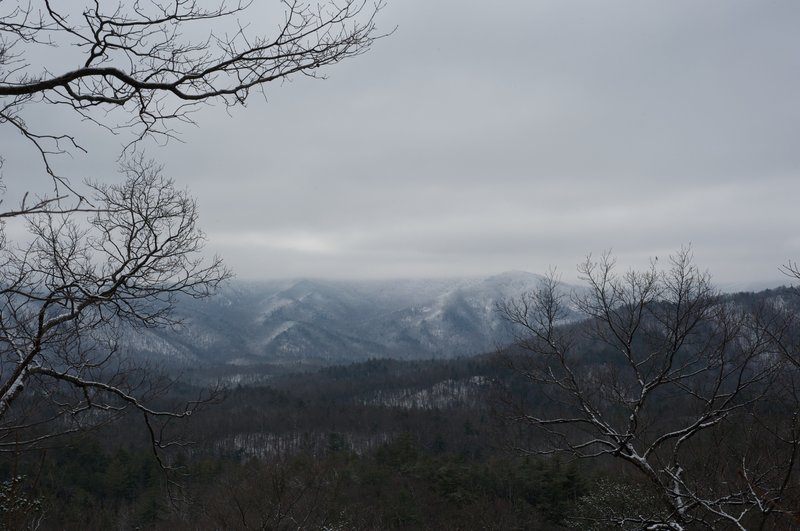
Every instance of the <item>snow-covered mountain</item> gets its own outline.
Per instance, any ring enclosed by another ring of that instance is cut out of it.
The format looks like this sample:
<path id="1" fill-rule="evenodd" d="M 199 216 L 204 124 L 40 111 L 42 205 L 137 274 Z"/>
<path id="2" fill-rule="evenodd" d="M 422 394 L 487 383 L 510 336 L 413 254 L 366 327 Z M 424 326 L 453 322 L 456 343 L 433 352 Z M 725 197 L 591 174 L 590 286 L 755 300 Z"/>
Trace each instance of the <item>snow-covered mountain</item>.
<path id="1" fill-rule="evenodd" d="M 406 359 L 424 359 L 463 356 L 492 350 L 510 341 L 510 328 L 494 308 L 498 301 L 518 296 L 536 286 L 542 277 L 527 272 L 512 272 L 484 278 L 346 281 L 340 280 L 292 280 L 253 282 L 233 282 L 211 299 L 182 301 L 177 312 L 184 324 L 175 330 L 138 330 L 130 336 L 129 346 L 139 353 L 165 357 L 178 363 L 208 362 L 238 364 L 316 361 L 338 362 L 387 357 Z"/>

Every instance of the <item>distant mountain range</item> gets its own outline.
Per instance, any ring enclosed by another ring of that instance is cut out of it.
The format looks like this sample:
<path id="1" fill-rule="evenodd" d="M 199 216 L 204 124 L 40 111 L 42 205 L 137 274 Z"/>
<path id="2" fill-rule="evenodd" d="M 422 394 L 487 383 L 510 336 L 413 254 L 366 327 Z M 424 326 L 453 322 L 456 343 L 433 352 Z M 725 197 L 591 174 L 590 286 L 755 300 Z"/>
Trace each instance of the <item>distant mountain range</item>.
<path id="1" fill-rule="evenodd" d="M 510 272 L 485 278 L 350 281 L 338 280 L 291 280 L 256 282 L 232 282 L 209 300 L 183 300 L 176 311 L 184 324 L 175 330 L 137 330 L 126 337 L 127 347 L 136 353 L 169 361 L 179 365 L 201 363 L 243 365 L 257 364 L 336 363 L 376 358 L 419 359 L 449 358 L 487 352 L 511 341 L 509 326 L 496 311 L 496 303 L 534 289 L 541 279 L 539 275 L 523 272 Z"/>

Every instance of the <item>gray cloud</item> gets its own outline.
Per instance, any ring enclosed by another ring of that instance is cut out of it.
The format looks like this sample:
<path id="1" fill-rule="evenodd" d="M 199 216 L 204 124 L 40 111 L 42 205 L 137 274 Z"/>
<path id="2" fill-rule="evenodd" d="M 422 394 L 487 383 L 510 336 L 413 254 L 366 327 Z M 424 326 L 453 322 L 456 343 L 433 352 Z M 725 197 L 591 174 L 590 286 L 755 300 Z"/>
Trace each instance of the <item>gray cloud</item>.
<path id="1" fill-rule="evenodd" d="M 654 0 L 502 2 L 395 0 L 380 14 L 380 26 L 399 29 L 364 56 L 332 68 L 326 81 L 301 79 L 268 89 L 266 103 L 254 100 L 228 117 L 223 108 L 206 108 L 197 117 L 199 127 L 182 131 L 183 144 L 173 142 L 150 153 L 165 162 L 167 172 L 196 193 L 210 242 L 240 276 L 403 276 L 493 273 L 509 269 L 543 270 L 555 264 L 569 279 L 582 255 L 613 248 L 622 262 L 639 265 L 691 242 L 698 262 L 723 283 L 778 279 L 777 266 L 800 255 L 800 241 L 793 230 L 800 179 L 800 4 L 792 2 Z M 95 172 L 114 163 L 101 157 Z"/>

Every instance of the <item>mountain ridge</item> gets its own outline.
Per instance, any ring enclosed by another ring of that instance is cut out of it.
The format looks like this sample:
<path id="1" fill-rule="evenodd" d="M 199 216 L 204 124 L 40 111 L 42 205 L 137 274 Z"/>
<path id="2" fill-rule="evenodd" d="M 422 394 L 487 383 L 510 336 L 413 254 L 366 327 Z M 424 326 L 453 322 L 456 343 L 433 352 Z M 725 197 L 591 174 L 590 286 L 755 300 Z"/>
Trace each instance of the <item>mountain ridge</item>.
<path id="1" fill-rule="evenodd" d="M 164 358 L 175 364 L 217 363 L 239 364 L 316 362 L 333 363 L 357 361 L 372 358 L 420 359 L 450 358 L 494 350 L 510 341 L 511 335 L 505 322 L 495 308 L 497 303 L 535 288 L 543 277 L 533 273 L 515 271 L 484 277 L 440 278 L 433 279 L 353 280 L 298 279 L 231 281 L 214 296 L 203 300 L 181 299 L 176 308 L 176 315 L 183 323 L 174 329 L 138 330 L 127 346 L 138 355 Z"/>

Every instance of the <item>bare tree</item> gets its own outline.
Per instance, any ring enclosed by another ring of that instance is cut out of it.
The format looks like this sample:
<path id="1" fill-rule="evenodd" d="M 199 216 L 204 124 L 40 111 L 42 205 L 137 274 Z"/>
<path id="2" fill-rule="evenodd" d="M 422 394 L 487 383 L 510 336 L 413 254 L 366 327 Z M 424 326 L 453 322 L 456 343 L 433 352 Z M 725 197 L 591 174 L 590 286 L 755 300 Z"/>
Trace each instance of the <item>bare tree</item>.
<path id="1" fill-rule="evenodd" d="M 500 310 L 520 331 L 519 344 L 527 355 L 519 366 L 526 379 L 541 389 L 542 400 L 517 411 L 514 418 L 541 430 L 542 444 L 526 451 L 541 453 L 563 452 L 578 458 L 609 458 L 628 464 L 657 497 L 658 503 L 632 511 L 608 509 L 606 523 L 628 529 L 761 528 L 768 525 L 790 525 L 797 516 L 788 491 L 797 486 L 798 431 L 795 386 L 797 375 L 779 354 L 774 337 L 755 314 L 719 295 L 712 286 L 708 275 L 693 265 L 689 250 L 681 250 L 662 269 L 655 260 L 648 270 L 617 273 L 614 258 L 605 254 L 598 262 L 589 257 L 578 269 L 588 289 L 567 295 L 553 274 L 533 293 L 502 304 Z M 566 317 L 576 310 L 583 316 L 579 322 L 567 322 Z"/>
<path id="2" fill-rule="evenodd" d="M 229 274 L 218 259 L 204 260 L 200 254 L 205 239 L 197 226 L 196 203 L 140 155 L 139 142 L 147 137 L 164 142 L 176 134 L 175 125 L 190 123 L 201 104 L 217 102 L 229 107 L 241 105 L 268 83 L 300 75 L 319 77 L 325 67 L 367 51 L 377 37 L 374 19 L 383 1 L 349 0 L 314 3 L 285 0 L 269 5 L 282 13 L 271 28 L 251 14 L 256 5 L 250 1 L 159 0 L 66 2 L 47 0 L 1 0 L 0 5 L 0 131 L 19 134 L 33 145 L 40 161 L 27 167 L 32 174 L 40 167 L 49 177 L 54 191 L 44 195 L 25 193 L 14 207 L 0 210 L 0 449 L 35 444 L 132 407 L 142 413 L 155 446 L 161 443 L 153 419 L 189 415 L 194 404 L 177 411 L 151 409 L 142 398 L 153 384 L 138 366 L 130 366 L 120 352 L 119 331 L 132 326 L 159 326 L 172 324 L 171 311 L 177 296 L 205 297 Z M 59 156 L 85 154 L 88 148 L 76 135 L 78 122 L 92 124 L 123 139 L 121 158 L 126 179 L 122 185 L 78 183 L 57 171 Z M 27 226 L 27 237 L 12 242 L 6 239 L 6 222 Z M 37 418 L 28 415 L 28 402 L 45 397 L 49 405 Z M 43 119 L 45 108 L 72 113 L 73 121 Z M 32 175 L 11 177 L 28 183 Z M 51 124 L 64 123 L 64 131 Z"/>
<path id="3" fill-rule="evenodd" d="M 187 405 L 182 411 L 157 411 L 148 407 L 134 391 L 141 391 L 147 380 L 134 379 L 124 357 L 117 356 L 117 330 L 120 325 L 139 327 L 163 326 L 173 323 L 171 312 L 177 296 L 206 297 L 228 274 L 219 259 L 205 259 L 198 255 L 204 243 L 203 233 L 196 227 L 197 213 L 193 199 L 160 174 L 160 168 L 139 158 L 124 168 L 126 180 L 120 185 L 93 184 L 93 210 L 25 215 L 30 237 L 23 245 L 0 248 L 0 449 L 35 444 L 58 434 L 81 429 L 84 421 L 97 421 L 99 410 L 110 414 L 132 408 L 141 412 L 157 447 L 161 442 L 150 421 L 155 417 L 178 417 L 190 414 L 194 404 Z M 21 408 L 16 415 L 13 407 L 26 387 L 32 387 L 52 400 L 51 415 L 32 424 Z M 48 424 L 67 415 L 55 430 Z M 20 439 L 21 433 L 32 434 L 29 439 Z M 30 429 L 45 423 L 45 430 Z"/>

